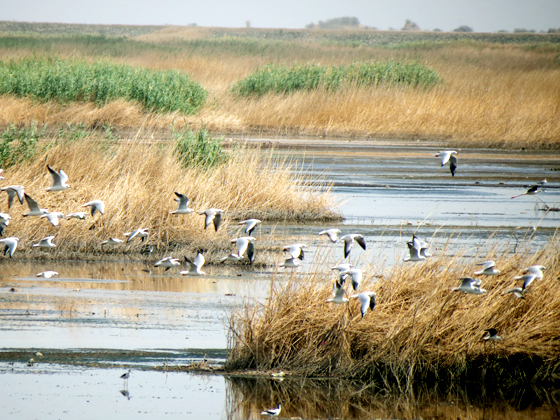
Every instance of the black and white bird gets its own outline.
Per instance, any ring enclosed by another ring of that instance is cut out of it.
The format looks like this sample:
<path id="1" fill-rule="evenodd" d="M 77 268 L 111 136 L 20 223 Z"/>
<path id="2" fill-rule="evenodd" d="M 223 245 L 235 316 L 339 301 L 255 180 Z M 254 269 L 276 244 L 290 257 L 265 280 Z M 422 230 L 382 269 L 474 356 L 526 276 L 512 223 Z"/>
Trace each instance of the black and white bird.
<path id="1" fill-rule="evenodd" d="M 284 259 L 286 260 L 283 263 L 279 264 L 279 267 L 290 268 L 296 268 L 302 265 L 302 263 L 300 259 L 291 257 L 293 258 Z"/>
<path id="2" fill-rule="evenodd" d="M 329 302 L 337 304 L 343 304 L 349 302 L 349 301 L 345 296 L 346 290 L 345 292 L 344 286 L 345 278 L 340 278 L 334 283 L 333 288 L 333 297 L 326 300 L 326 302 Z"/>
<path id="3" fill-rule="evenodd" d="M 283 249 L 284 252 L 288 252 L 293 259 L 297 259 L 302 260 L 304 259 L 305 255 L 303 248 L 304 248 L 308 247 L 304 244 L 290 244 L 292 245 L 285 246 Z"/>
<path id="4" fill-rule="evenodd" d="M 3 255 L 5 255 L 9 253 L 9 257 L 12 258 L 14 253 L 16 250 L 18 246 L 19 240 L 17 237 L 7 237 L 9 238 L 0 239 L 0 243 L 3 243 L 5 246 Z"/>
<path id="5" fill-rule="evenodd" d="M 3 236 L 4 231 L 5 229 L 9 224 L 11 220 L 11 216 L 9 214 L 5 213 L 0 213 L 0 237 Z"/>
<path id="6" fill-rule="evenodd" d="M 482 266 L 482 269 L 478 271 L 474 272 L 474 275 L 481 275 L 494 276 L 500 274 L 500 270 L 497 270 L 495 267 L 496 265 L 494 261 L 486 261 L 481 263 L 477 263 L 477 265 Z"/>
<path id="7" fill-rule="evenodd" d="M 24 193 L 24 197 L 26 201 L 30 211 L 28 213 L 24 213 L 22 217 L 41 216 L 44 214 L 48 213 L 48 209 L 41 209 L 36 201 L 29 196 L 28 194 Z"/>
<path id="8" fill-rule="evenodd" d="M 372 311 L 375 307 L 376 303 L 376 293 L 371 291 L 367 291 L 354 295 L 350 296 L 353 298 L 358 298 L 360 302 L 361 306 L 361 312 L 363 318 L 367 312 L 368 308 Z"/>
<path id="9" fill-rule="evenodd" d="M 36 275 L 38 277 L 50 278 L 59 274 L 58 272 L 50 270 L 46 270 L 48 271 L 41 272 Z"/>
<path id="10" fill-rule="evenodd" d="M 461 280 L 461 285 L 452 289 L 454 291 L 460 291 L 464 293 L 470 294 L 474 294 L 478 295 L 486 293 L 486 290 L 480 288 L 481 284 L 480 280 L 467 277 L 459 279 Z"/>
<path id="11" fill-rule="evenodd" d="M 76 219 L 85 220 L 87 216 L 87 213 L 85 212 L 75 212 L 73 213 L 68 214 L 64 217 L 67 219 Z"/>
<path id="12" fill-rule="evenodd" d="M 362 280 L 363 276 L 363 270 L 355 268 L 350 268 L 347 270 L 339 272 L 341 279 L 344 275 L 345 279 L 349 276 L 351 279 L 351 283 L 354 291 L 357 291 L 359 285 Z"/>
<path id="13" fill-rule="evenodd" d="M 205 225 L 204 229 L 208 229 L 213 223 L 216 233 L 222 223 L 223 214 L 223 210 L 214 208 L 210 208 L 198 213 L 200 215 L 205 215 Z"/>
<path id="14" fill-rule="evenodd" d="M 125 380 L 125 381 L 129 379 L 131 372 L 130 368 L 129 370 L 120 376 L 121 379 Z"/>
<path id="15" fill-rule="evenodd" d="M 281 410 L 281 403 L 279 403 L 277 407 L 265 410 L 260 413 L 261 415 L 265 415 L 271 417 L 276 417 L 280 414 Z"/>
<path id="16" fill-rule="evenodd" d="M 50 212 L 44 214 L 39 217 L 42 218 L 46 218 L 55 227 L 59 225 L 59 219 L 64 218 L 64 214 L 60 212 Z"/>
<path id="17" fill-rule="evenodd" d="M 48 170 L 52 180 L 52 186 L 46 188 L 46 190 L 51 192 L 56 191 L 63 191 L 71 187 L 67 184 L 68 178 L 67 174 L 61 169 L 57 172 L 48 165 L 47 166 Z"/>
<path id="18" fill-rule="evenodd" d="M 407 246 L 409 251 L 409 257 L 404 259 L 404 262 L 414 262 L 427 260 L 425 256 L 421 255 L 421 249 L 419 246 L 415 246 L 414 240 L 409 242 L 407 242 Z"/>
<path id="19" fill-rule="evenodd" d="M 185 260 L 189 267 L 189 269 L 185 271 L 180 271 L 180 274 L 185 276 L 186 275 L 205 275 L 205 272 L 201 271 L 201 269 L 205 263 L 205 259 L 201 252 L 199 252 L 193 262 L 185 256 Z"/>
<path id="20" fill-rule="evenodd" d="M 344 244 L 344 258 L 348 257 L 352 248 L 354 244 L 354 242 L 357 242 L 363 250 L 366 250 L 366 243 L 364 238 L 363 235 L 359 234 L 348 234 L 341 237 L 340 238 L 341 242 L 342 240 Z"/>
<path id="21" fill-rule="evenodd" d="M 483 337 L 481 338 L 484 340 L 491 341 L 495 342 L 503 340 L 503 337 L 502 337 L 498 335 L 498 331 L 494 328 L 489 328 L 491 329 L 487 329 Z"/>
<path id="22" fill-rule="evenodd" d="M 320 232 L 319 231 L 319 235 L 327 235 L 331 242 L 336 243 L 338 240 L 339 239 L 338 234 L 342 233 L 340 229 L 331 228 L 333 229 L 327 229 Z"/>
<path id="23" fill-rule="evenodd" d="M 522 290 L 525 291 L 530 285 L 534 280 L 538 278 L 535 274 L 531 273 L 530 273 L 514 277 L 515 280 L 519 280 L 523 281 Z"/>
<path id="24" fill-rule="evenodd" d="M 116 238 L 110 238 L 102 242 L 101 243 L 102 248 L 105 245 L 110 246 L 114 246 L 119 245 L 123 243 L 123 240 Z"/>
<path id="25" fill-rule="evenodd" d="M 536 279 L 542 279 L 543 277 L 543 270 L 546 270 L 546 267 L 541 265 L 533 265 L 524 269 L 523 268 L 523 272 L 535 275 Z"/>
<path id="26" fill-rule="evenodd" d="M 255 238 L 251 236 L 245 236 L 239 238 L 231 239 L 230 242 L 236 244 L 238 249 L 237 256 L 241 259 L 246 253 L 250 262 L 253 262 L 254 258 L 255 249 L 254 244 Z"/>
<path id="27" fill-rule="evenodd" d="M 153 265 L 156 267 L 165 267 L 165 271 L 168 271 L 170 268 L 180 266 L 181 264 L 177 258 L 169 257 L 164 257 L 158 261 Z"/>
<path id="28" fill-rule="evenodd" d="M 143 243 L 149 235 L 149 229 L 147 228 L 138 228 L 140 229 L 136 229 L 131 232 L 124 233 L 123 235 L 128 237 L 127 242 L 128 243 L 129 242 L 136 237 L 140 238 Z"/>
<path id="29" fill-rule="evenodd" d="M 453 155 L 449 157 L 449 168 L 452 176 L 453 178 L 457 169 L 458 165 L 457 157 Z"/>
<path id="30" fill-rule="evenodd" d="M 511 197 L 512 199 L 517 198 L 524 195 L 535 195 L 543 191 L 540 185 L 535 185 L 531 187 L 524 193 Z"/>
<path id="31" fill-rule="evenodd" d="M 435 157 L 440 157 L 441 161 L 441 166 L 443 167 L 449 161 L 451 157 L 457 154 L 457 151 L 445 150 L 447 151 L 442 151 L 436 154 Z"/>
<path id="32" fill-rule="evenodd" d="M 8 195 L 8 208 L 10 209 L 16 196 L 21 204 L 23 205 L 24 203 L 24 187 L 20 185 L 9 185 L 11 186 L 4 187 L 0 189 L 0 191 L 5 191 Z"/>
<path id="33" fill-rule="evenodd" d="M 178 206 L 177 210 L 172 211 L 171 214 L 179 214 L 183 215 L 186 214 L 190 214 L 194 212 L 194 209 L 188 207 L 189 202 L 190 202 L 189 198 L 185 195 L 175 191 L 175 196 L 176 194 L 177 198 L 173 199 L 178 202 Z"/>
<path id="34" fill-rule="evenodd" d="M 55 248 L 56 246 L 57 245 L 52 242 L 53 241 L 55 237 L 54 235 L 50 235 L 42 239 L 42 240 L 35 244 L 33 244 L 33 247 L 48 248 Z"/>
<path id="35" fill-rule="evenodd" d="M 94 200 L 89 202 L 82 205 L 82 207 L 88 207 L 88 205 L 91 209 L 91 216 L 94 216 L 97 211 L 103 215 L 104 213 L 105 207 L 105 203 L 101 200 Z"/>
<path id="36" fill-rule="evenodd" d="M 252 218 L 254 219 L 250 219 L 244 220 L 238 223 L 238 225 L 245 225 L 245 233 L 246 233 L 250 236 L 257 225 L 261 223 L 261 220 Z"/>

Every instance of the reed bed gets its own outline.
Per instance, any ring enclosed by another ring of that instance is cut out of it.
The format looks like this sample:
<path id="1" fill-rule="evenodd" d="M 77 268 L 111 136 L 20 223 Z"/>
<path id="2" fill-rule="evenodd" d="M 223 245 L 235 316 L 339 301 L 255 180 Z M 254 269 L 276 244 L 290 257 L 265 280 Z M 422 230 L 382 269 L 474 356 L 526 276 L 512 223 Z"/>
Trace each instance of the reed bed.
<path id="1" fill-rule="evenodd" d="M 173 141 L 165 143 L 142 139 L 125 142 L 90 137 L 77 141 L 53 140 L 42 143 L 33 159 L 5 169 L 3 185 L 24 184 L 26 192 L 43 208 L 67 214 L 88 209 L 81 206 L 90 200 L 104 200 L 106 208 L 104 215 L 88 216 L 87 220 L 62 220 L 58 227 L 52 226 L 47 220 L 34 217 L 23 218 L 17 214 L 28 211 L 16 201 L 10 211 L 12 220 L 4 235 L 20 237 L 19 250 L 30 250 L 29 257 L 62 258 L 76 252 L 77 259 L 91 257 L 94 251 L 99 251 L 101 242 L 111 237 L 126 239 L 122 234 L 138 228 L 150 228 L 150 237 L 148 242 L 163 251 L 170 252 L 176 249 L 213 248 L 229 247 L 228 225 L 231 220 L 252 216 L 264 219 L 317 219 L 339 217 L 329 210 L 331 204 L 328 189 L 323 193 L 314 193 L 311 188 L 313 182 L 293 173 L 290 162 L 274 160 L 270 151 L 239 148 L 231 151 L 228 159 L 211 167 L 195 164 L 187 167 L 177 157 Z M 224 209 L 225 219 L 220 231 L 204 230 L 204 217 L 195 213 L 188 215 L 174 215 L 169 213 L 177 208 L 174 191 L 183 193 L 191 199 L 190 207 L 200 212 L 210 207 Z M 51 193 L 44 190 L 52 184 L 46 168 L 47 164 L 56 170 L 63 169 L 69 176 L 70 188 L 62 192 Z M 30 246 L 47 235 L 55 235 L 57 246 L 52 252 L 41 253 Z M 140 242 L 133 241 L 130 245 L 115 249 L 118 253 L 138 250 Z M 3 211 L 7 212 L 6 198 L 3 193 L 1 204 Z"/>
<path id="2" fill-rule="evenodd" d="M 334 275 L 321 263 L 309 274 L 277 277 L 271 281 L 269 297 L 263 302 L 248 302 L 230 317 L 228 369 L 283 370 L 307 376 L 339 376 L 378 382 L 391 387 L 395 384 L 402 390 L 409 389 L 416 380 L 426 383 L 440 382 L 497 380 L 509 383 L 521 381 L 548 381 L 558 377 L 560 366 L 560 345 L 558 340 L 560 303 L 558 238 L 554 238 L 548 246 L 534 254 L 524 251 L 512 256 L 501 255 L 496 260 L 502 272 L 499 276 L 482 278 L 482 287 L 488 291 L 482 295 L 470 295 L 450 290 L 459 285 L 461 277 L 471 276 L 476 269 L 474 261 L 464 262 L 460 255 L 451 258 L 443 256 L 433 257 L 421 263 L 398 263 L 378 281 L 375 277 L 382 272 L 381 262 L 365 268 L 365 279 L 359 291 L 371 290 L 377 292 L 377 307 L 362 318 L 357 299 L 351 299 L 349 305 L 337 305 L 325 302 L 332 294 Z M 504 292 L 519 284 L 513 277 L 520 274 L 522 269 L 535 263 L 547 267 L 544 279 L 533 282 L 523 300 Z M 496 328 L 504 340 L 496 343 L 482 341 L 485 329 Z M 483 261 L 486 256 L 478 256 L 477 261 Z"/>

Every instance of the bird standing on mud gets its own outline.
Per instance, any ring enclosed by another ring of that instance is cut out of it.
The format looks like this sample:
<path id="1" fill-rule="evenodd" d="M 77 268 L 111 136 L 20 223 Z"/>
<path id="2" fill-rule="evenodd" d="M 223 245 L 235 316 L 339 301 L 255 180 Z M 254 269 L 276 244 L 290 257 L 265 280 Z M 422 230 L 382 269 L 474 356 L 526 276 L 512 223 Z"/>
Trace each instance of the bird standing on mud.
<path id="1" fill-rule="evenodd" d="M 267 409 L 259 414 L 264 415 L 271 417 L 276 417 L 280 414 L 281 410 L 281 404 L 280 402 L 276 408 Z"/>

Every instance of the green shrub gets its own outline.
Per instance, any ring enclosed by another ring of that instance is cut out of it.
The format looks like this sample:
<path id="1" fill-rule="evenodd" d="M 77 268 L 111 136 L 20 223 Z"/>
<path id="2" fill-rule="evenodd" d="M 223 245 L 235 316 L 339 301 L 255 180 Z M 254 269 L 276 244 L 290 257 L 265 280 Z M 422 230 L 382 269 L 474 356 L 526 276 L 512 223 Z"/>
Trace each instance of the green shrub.
<path id="1" fill-rule="evenodd" d="M 205 102 L 207 93 L 198 83 L 178 71 L 152 71 L 142 68 L 99 61 L 90 64 L 84 61 L 41 58 L 28 58 L 19 60 L 0 61 L 0 93 L 35 98 L 43 101 L 54 100 L 62 102 L 92 102 L 100 105 L 119 98 L 137 101 L 148 110 L 163 112 L 179 111 L 186 114 L 195 113 Z"/>
<path id="2" fill-rule="evenodd" d="M 204 168 L 210 168 L 227 161 L 227 156 L 222 149 L 222 139 L 214 139 L 210 137 L 206 129 L 202 129 L 196 132 L 187 129 L 182 131 L 174 131 L 175 143 L 174 153 L 179 162 L 185 167 L 189 167 L 196 166 Z"/>
<path id="3" fill-rule="evenodd" d="M 330 67 L 313 64 L 298 65 L 294 64 L 290 67 L 272 64 L 259 68 L 246 78 L 236 83 L 231 90 L 234 95 L 241 96 L 261 96 L 269 93 L 288 94 L 298 91 L 307 91 L 315 89 L 323 89 L 333 91 L 345 87 L 356 86 L 360 88 L 374 88 L 381 84 L 397 86 L 427 87 L 442 82 L 438 74 L 429 68 L 418 63 L 405 63 L 389 61 L 385 63 L 372 62 L 360 63 Z"/>
<path id="4" fill-rule="evenodd" d="M 0 168 L 6 168 L 23 162 L 30 161 L 36 155 L 39 139 L 42 134 L 39 133 L 35 124 L 33 124 L 28 128 L 19 129 L 13 125 L 7 128 L 5 132 L 0 137 Z"/>

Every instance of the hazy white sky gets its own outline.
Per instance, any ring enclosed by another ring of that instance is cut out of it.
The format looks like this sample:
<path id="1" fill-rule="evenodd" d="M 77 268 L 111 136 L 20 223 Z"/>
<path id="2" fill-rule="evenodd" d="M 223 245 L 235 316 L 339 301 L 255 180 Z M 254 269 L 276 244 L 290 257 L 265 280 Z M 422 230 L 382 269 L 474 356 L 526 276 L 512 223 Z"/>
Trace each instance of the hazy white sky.
<path id="1" fill-rule="evenodd" d="M 362 24 L 385 30 L 390 28 L 401 29 L 406 19 L 414 21 L 423 29 L 430 30 L 436 28 L 449 31 L 463 25 L 468 25 L 478 32 L 493 32 L 503 29 L 510 31 L 516 28 L 534 29 L 538 31 L 560 27 L 560 0 L 280 0 L 276 1 L 256 0 L 37 0 L 0 0 L 0 20 L 44 22 L 158 25 L 166 24 L 183 25 L 194 23 L 200 26 L 243 27 L 246 21 L 250 21 L 252 27 L 285 28 L 303 28 L 306 24 L 343 16 L 357 17 Z"/>

